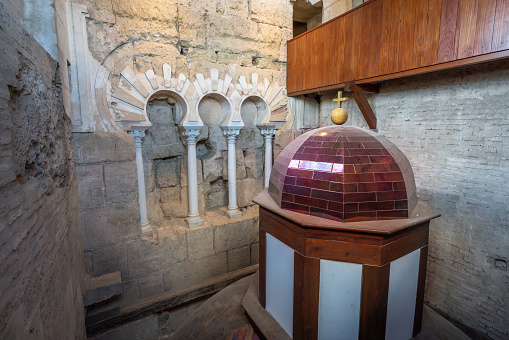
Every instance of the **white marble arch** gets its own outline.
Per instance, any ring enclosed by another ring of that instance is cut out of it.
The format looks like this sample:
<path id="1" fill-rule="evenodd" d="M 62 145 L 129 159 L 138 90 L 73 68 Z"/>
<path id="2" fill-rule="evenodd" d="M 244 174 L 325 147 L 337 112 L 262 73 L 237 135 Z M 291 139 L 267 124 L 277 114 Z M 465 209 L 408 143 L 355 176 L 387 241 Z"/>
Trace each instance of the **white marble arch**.
<path id="1" fill-rule="evenodd" d="M 266 100 L 262 96 L 255 94 L 251 94 L 243 97 L 240 106 L 240 113 L 241 117 L 245 124 L 245 127 L 254 128 L 259 124 L 264 124 L 269 122 L 270 118 L 270 114 L 269 105 Z M 247 113 L 245 109 L 249 101 L 253 102 L 256 108 L 256 113 L 254 117 L 246 117 Z"/>

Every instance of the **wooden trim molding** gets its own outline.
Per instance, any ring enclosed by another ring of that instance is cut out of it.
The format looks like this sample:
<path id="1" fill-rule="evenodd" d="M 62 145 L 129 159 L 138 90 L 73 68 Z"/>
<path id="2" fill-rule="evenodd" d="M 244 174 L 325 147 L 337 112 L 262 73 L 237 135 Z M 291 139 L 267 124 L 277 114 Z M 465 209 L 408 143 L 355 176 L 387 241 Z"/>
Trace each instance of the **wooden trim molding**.
<path id="1" fill-rule="evenodd" d="M 359 338 L 360 340 L 385 339 L 387 311 L 390 268 L 390 263 L 383 266 L 374 266 L 364 265 L 362 271 L 362 287 L 361 300 Z"/>
<path id="2" fill-rule="evenodd" d="M 305 257 L 296 252 L 294 252 L 294 294 L 293 339 L 297 340 L 312 339 L 317 339 L 318 335 L 318 322 L 319 300 L 320 272 L 320 259 Z"/>
<path id="3" fill-rule="evenodd" d="M 414 322 L 413 335 L 414 337 L 421 332 L 422 325 L 422 321 L 424 302 L 424 298 L 425 282 L 427 265 L 428 249 L 427 245 L 422 248 L 421 247 L 419 268 L 418 280 L 417 293 L 415 311 Z"/>
<path id="4" fill-rule="evenodd" d="M 260 228 L 259 233 L 259 266 L 260 270 L 259 271 L 259 300 L 264 309 L 266 306 L 266 256 L 267 252 L 266 245 L 266 232 Z M 260 223 L 261 225 L 261 220 Z"/>

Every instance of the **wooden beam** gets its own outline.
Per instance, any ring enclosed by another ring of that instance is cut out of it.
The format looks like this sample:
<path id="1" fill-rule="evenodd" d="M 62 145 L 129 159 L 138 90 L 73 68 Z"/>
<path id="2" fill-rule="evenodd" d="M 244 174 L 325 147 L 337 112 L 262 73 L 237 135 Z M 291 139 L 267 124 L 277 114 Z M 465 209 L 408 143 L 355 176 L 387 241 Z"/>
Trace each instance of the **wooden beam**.
<path id="1" fill-rule="evenodd" d="M 375 115 L 370 105 L 365 96 L 363 89 L 358 85 L 353 82 L 346 82 L 345 85 L 345 91 L 353 92 L 353 96 L 370 129 L 376 129 L 377 124 L 377 120 Z"/>
<path id="2" fill-rule="evenodd" d="M 137 320 L 149 315 L 174 308 L 194 300 L 213 294 L 219 291 L 242 278 L 254 274 L 258 269 L 258 265 L 254 265 L 236 271 L 211 278 L 190 286 L 180 288 L 155 295 L 128 305 L 123 306 L 86 318 L 86 322 L 87 338 L 91 336 L 123 324 Z"/>
<path id="3" fill-rule="evenodd" d="M 379 83 L 367 83 L 365 84 L 358 84 L 359 87 L 366 93 L 379 93 L 380 85 Z"/>

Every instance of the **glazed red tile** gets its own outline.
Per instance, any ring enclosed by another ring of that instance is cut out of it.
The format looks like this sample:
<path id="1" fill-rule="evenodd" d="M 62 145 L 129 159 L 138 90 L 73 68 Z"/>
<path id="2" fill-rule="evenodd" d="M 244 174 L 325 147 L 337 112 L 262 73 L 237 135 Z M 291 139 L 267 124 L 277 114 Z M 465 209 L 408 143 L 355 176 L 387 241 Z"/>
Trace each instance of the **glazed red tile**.
<path id="1" fill-rule="evenodd" d="M 328 210 L 336 211 L 341 212 L 343 212 L 343 204 L 342 202 L 328 201 Z"/>
<path id="2" fill-rule="evenodd" d="M 385 201 L 383 202 L 365 202 L 359 203 L 359 211 L 370 211 L 389 210 L 394 210 L 395 205 L 394 201 Z"/>
<path id="3" fill-rule="evenodd" d="M 344 177 L 344 181 L 345 183 L 349 183 L 358 182 L 356 183 L 363 182 L 374 182 L 375 178 L 373 173 L 362 173 L 358 174 L 345 174 Z"/>
<path id="4" fill-rule="evenodd" d="M 345 156 L 344 159 L 344 164 L 353 164 L 351 165 L 360 164 L 371 163 L 370 160 L 370 158 L 371 156 Z M 375 156 L 373 156 L 373 157 L 377 157 Z"/>
<path id="5" fill-rule="evenodd" d="M 294 198 L 294 203 L 299 204 L 305 206 L 321 208 L 327 208 L 328 202 L 327 200 L 323 200 L 314 198 L 295 195 Z"/>
<path id="6" fill-rule="evenodd" d="M 351 213 L 358 212 L 359 210 L 359 203 L 344 203 L 344 213 Z"/>
<path id="7" fill-rule="evenodd" d="M 330 182 L 330 187 L 329 189 L 330 191 L 341 192 L 341 193 L 344 192 L 344 184 L 342 183 L 334 182 Z"/>
<path id="8" fill-rule="evenodd" d="M 381 149 L 354 149 L 350 148 L 349 150 L 349 154 L 352 156 L 363 155 L 383 155 L 383 153 Z"/>
<path id="9" fill-rule="evenodd" d="M 294 201 L 294 196 L 293 194 L 283 193 L 282 192 L 281 200 L 286 202 L 293 203 Z"/>
<path id="10" fill-rule="evenodd" d="M 386 191 L 382 192 L 377 192 L 376 194 L 378 202 L 379 201 L 398 200 L 402 200 L 407 199 L 407 195 L 406 191 Z"/>
<path id="11" fill-rule="evenodd" d="M 343 195 L 344 194 L 335 192 L 322 190 L 314 189 L 312 189 L 311 192 L 310 196 L 316 198 L 332 201 L 339 202 L 343 202 Z"/>
<path id="12" fill-rule="evenodd" d="M 351 174 L 355 173 L 355 169 L 354 165 L 350 164 L 348 164 L 344 166 L 344 173 L 347 174 Z"/>
<path id="13" fill-rule="evenodd" d="M 290 176 L 286 177 L 285 176 L 284 184 L 293 185 L 297 184 L 296 183 L 296 179 L 298 178 L 294 177 L 288 177 Z"/>
<path id="14" fill-rule="evenodd" d="M 293 158 L 295 160 L 301 160 L 316 161 L 317 154 L 307 153 L 296 153 Z"/>
<path id="15" fill-rule="evenodd" d="M 397 163 L 391 163 L 389 164 L 390 170 L 391 171 L 401 171 L 400 168 Z"/>
<path id="16" fill-rule="evenodd" d="M 325 181 L 313 179 L 301 178 L 297 178 L 296 181 L 296 185 L 299 186 L 314 188 L 318 189 L 327 190 L 329 189 L 330 183 L 329 181 Z"/>
<path id="17" fill-rule="evenodd" d="M 376 182 L 377 181 L 382 181 L 386 182 L 387 181 L 395 182 L 404 181 L 403 176 L 401 172 L 390 172 L 386 173 L 376 173 L 374 174 Z"/>
<path id="18" fill-rule="evenodd" d="M 405 182 L 393 182 L 392 185 L 394 190 L 397 191 L 399 190 L 400 191 L 406 190 L 406 187 Z"/>
<path id="19" fill-rule="evenodd" d="M 325 180 L 335 182 L 343 182 L 343 177 L 344 175 L 340 173 L 332 173 L 315 171 L 313 177 L 311 178 L 319 180 Z"/>
<path id="20" fill-rule="evenodd" d="M 288 169 L 286 176 L 290 176 L 304 178 L 313 178 L 313 171 L 309 170 L 293 169 Z"/>
<path id="21" fill-rule="evenodd" d="M 338 148 L 336 151 L 336 155 L 337 155 L 340 156 L 338 155 L 342 156 L 346 155 L 345 152 L 346 152 L 344 148 Z"/>
<path id="22" fill-rule="evenodd" d="M 395 163 L 395 161 L 393 157 L 391 156 L 368 156 L 371 163 L 384 163 L 386 164 L 391 163 Z"/>
<path id="23" fill-rule="evenodd" d="M 331 219 L 339 221 L 343 221 L 343 213 L 339 213 L 341 212 L 327 210 L 315 208 L 310 208 L 310 215 L 316 216 L 319 217 Z"/>
<path id="24" fill-rule="evenodd" d="M 344 202 L 347 203 L 356 203 L 361 202 L 376 201 L 376 193 L 345 193 L 344 196 Z"/>
<path id="25" fill-rule="evenodd" d="M 290 203 L 282 201 L 281 204 L 281 208 L 284 209 L 290 210 L 301 213 L 309 215 L 309 207 L 295 204 L 296 203 Z"/>
<path id="26" fill-rule="evenodd" d="M 318 154 L 315 161 L 320 162 L 339 163 L 343 163 L 343 156 L 329 155 Z"/>
<path id="27" fill-rule="evenodd" d="M 362 142 L 363 147 L 367 149 L 385 149 L 385 148 L 380 142 L 374 141 L 372 142 Z"/>
<path id="28" fill-rule="evenodd" d="M 370 164 L 358 164 L 354 165 L 356 174 L 357 173 L 376 172 L 380 173 L 381 172 L 388 172 L 390 171 L 389 166 L 388 164 L 374 164 L 368 163 Z"/>
<path id="29" fill-rule="evenodd" d="M 376 182 L 372 183 L 358 183 L 357 185 L 359 193 L 360 192 L 371 192 L 384 191 L 388 191 L 388 190 L 392 191 L 392 183 L 390 182 Z"/>
<path id="30" fill-rule="evenodd" d="M 354 193 L 359 191 L 358 189 L 358 185 L 361 183 L 344 183 L 343 185 L 344 189 L 344 193 Z"/>
<path id="31" fill-rule="evenodd" d="M 302 187 L 298 186 L 285 185 L 283 189 L 283 193 L 288 193 L 305 196 L 309 196 L 311 193 L 311 188 Z"/>
<path id="32" fill-rule="evenodd" d="M 365 148 L 365 145 L 364 147 L 363 142 L 345 142 L 344 144 L 344 148 L 349 149 L 360 149 Z"/>
<path id="33" fill-rule="evenodd" d="M 398 210 L 404 210 L 408 209 L 408 201 L 406 200 L 401 200 L 399 201 L 395 201 L 395 209 Z"/>
<path id="34" fill-rule="evenodd" d="M 323 144 L 323 142 L 318 142 L 307 140 L 309 141 L 304 142 L 301 146 L 302 147 L 326 147 Z"/>

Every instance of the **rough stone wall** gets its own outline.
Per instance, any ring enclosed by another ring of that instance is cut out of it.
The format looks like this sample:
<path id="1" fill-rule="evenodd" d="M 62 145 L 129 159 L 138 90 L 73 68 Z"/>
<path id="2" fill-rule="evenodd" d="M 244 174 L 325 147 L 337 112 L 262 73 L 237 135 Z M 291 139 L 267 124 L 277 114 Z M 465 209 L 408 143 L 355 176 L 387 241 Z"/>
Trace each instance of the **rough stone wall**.
<path id="1" fill-rule="evenodd" d="M 17 19 L 4 4 L 0 1 L 0 111 L 2 119 L 0 136 L 0 339 L 85 339 L 84 313 L 81 286 L 84 273 L 77 181 L 73 175 L 72 155 L 70 141 L 70 122 L 64 111 L 57 64 L 24 28 L 22 22 Z"/>
<path id="2" fill-rule="evenodd" d="M 237 138 L 237 199 L 244 216 L 230 220 L 223 214 L 228 203 L 227 142 L 220 127 L 221 105 L 213 98 L 203 98 L 198 109 L 206 126 L 202 130 L 197 143 L 199 210 L 205 224 L 201 227 L 190 229 L 184 219 L 188 214 L 187 147 L 176 126 L 181 113 L 172 98 L 159 93 L 152 98 L 146 110 L 152 125 L 143 141 L 143 153 L 149 218 L 158 235 L 158 243 L 143 240 L 140 235 L 137 180 L 134 141 L 127 133 L 100 132 L 83 134 L 75 133 L 72 139 L 80 191 L 80 204 L 87 271 L 95 275 L 120 270 L 123 282 L 123 295 L 89 309 L 92 314 L 159 293 L 258 263 L 258 212 L 251 200 L 263 187 L 264 141 L 259 129 L 255 127 L 256 117 L 262 114 L 260 106 L 252 100 L 245 101 L 240 112 L 246 125 Z M 87 24 L 89 48 L 94 58 L 110 71 L 114 81 L 118 82 L 120 72 L 129 65 L 136 73 L 152 69 L 162 74 L 162 64 L 169 63 L 174 74 L 182 73 L 193 82 L 197 72 L 208 76 L 211 68 L 218 69 L 222 78 L 227 73 L 233 76 L 234 84 L 242 74 L 249 79 L 252 72 L 284 87 L 286 82 L 286 41 L 292 37 L 292 3 L 288 0 L 140 1 L 136 0 L 122 1 L 81 0 L 81 4 L 87 6 L 90 14 Z"/>
<path id="3" fill-rule="evenodd" d="M 494 339 L 507 339 L 509 335 L 509 273 L 506 268 L 509 258 L 509 208 L 507 203 L 509 198 L 509 122 L 507 115 L 509 108 L 509 61 L 488 64 L 384 82 L 379 94 L 367 96 L 377 117 L 379 131 L 397 145 L 408 156 L 414 171 L 419 196 L 443 215 L 431 222 L 427 278 L 426 302 L 433 307 Z M 351 115 L 349 124 L 368 128 L 353 100 L 349 100 L 346 105 Z M 330 122 L 329 114 L 335 106 L 332 99 L 336 92 L 322 97 L 322 107 L 323 123 Z"/>

